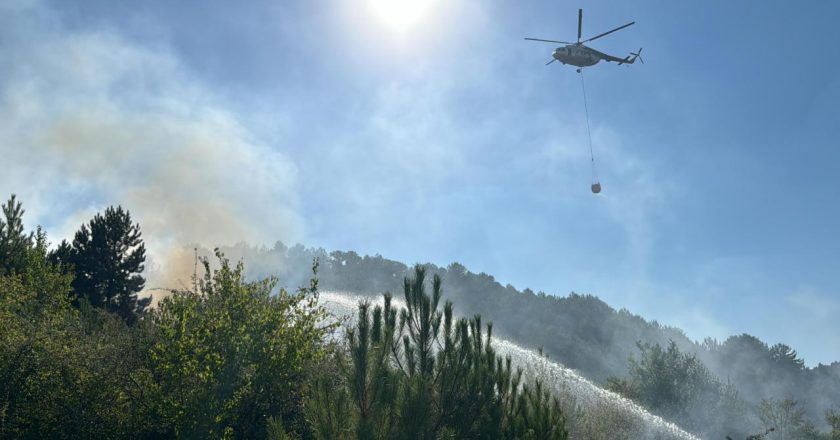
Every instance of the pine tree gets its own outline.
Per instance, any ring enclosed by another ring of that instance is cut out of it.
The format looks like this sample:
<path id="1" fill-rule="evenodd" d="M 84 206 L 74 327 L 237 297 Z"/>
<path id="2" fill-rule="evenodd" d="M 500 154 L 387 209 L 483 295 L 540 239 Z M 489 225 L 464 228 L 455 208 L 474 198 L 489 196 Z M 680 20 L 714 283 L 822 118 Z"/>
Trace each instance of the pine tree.
<path id="1" fill-rule="evenodd" d="M 54 261 L 72 266 L 75 276 L 73 287 L 77 299 L 85 298 L 93 307 L 99 307 L 118 314 L 129 324 L 135 322 L 139 314 L 143 312 L 150 303 L 150 298 L 138 300 L 136 294 L 143 289 L 145 281 L 141 274 L 144 269 L 145 255 L 145 247 L 141 237 L 139 224 L 132 224 L 130 213 L 119 206 L 106 208 L 104 215 L 98 214 L 87 224 L 82 226 L 75 236 L 71 246 L 62 243 L 51 256 Z"/>
<path id="2" fill-rule="evenodd" d="M 796 371 L 800 371 L 804 369 L 804 360 L 800 359 L 796 351 L 786 344 L 779 343 L 772 346 L 769 350 L 771 359 L 778 365 Z"/>
<path id="3" fill-rule="evenodd" d="M 345 381 L 330 382 L 333 386 L 345 384 L 349 391 L 333 390 L 332 395 L 351 397 L 348 405 L 333 405 L 324 389 L 326 382 L 316 381 L 308 407 L 316 438 L 344 438 L 351 429 L 358 439 L 388 439 L 392 438 L 437 439 L 463 438 L 486 439 L 514 438 L 563 440 L 567 438 L 565 418 L 558 402 L 538 383 L 531 389 L 522 385 L 522 370 L 512 373 L 511 358 L 502 360 L 492 347 L 492 325 L 483 326 L 479 315 L 469 319 L 453 319 L 453 303 L 446 302 L 442 311 L 438 308 L 442 295 L 441 279 L 437 275 L 433 277 L 431 294 L 426 292 L 425 268 L 417 265 L 412 278 L 406 278 L 403 286 L 406 306 L 397 312 L 388 293 L 384 298 L 384 306 L 375 306 L 372 312 L 368 302 L 359 304 L 358 321 L 348 333 L 348 355 L 351 360 Z M 353 427 L 345 430 L 346 423 Z"/>
<path id="4" fill-rule="evenodd" d="M 396 323 L 396 312 L 391 306 L 391 297 L 386 294 L 384 310 L 377 306 L 374 310 L 371 320 L 368 303 L 359 304 L 358 321 L 356 327 L 348 332 L 348 341 L 353 369 L 349 376 L 350 394 L 355 405 L 357 417 L 356 430 L 356 438 L 362 440 L 386 437 L 392 428 L 394 416 L 393 410 L 397 397 L 397 386 L 398 380 L 395 374 L 389 367 L 389 357 L 393 351 L 394 336 Z"/>
<path id="5" fill-rule="evenodd" d="M 0 219 L 0 275 L 16 273 L 22 272 L 27 263 L 28 252 L 33 246 L 34 235 L 24 233 L 22 218 L 24 211 L 20 202 L 16 201 L 16 197 L 13 193 L 6 204 L 2 205 L 3 215 L 5 219 Z"/>

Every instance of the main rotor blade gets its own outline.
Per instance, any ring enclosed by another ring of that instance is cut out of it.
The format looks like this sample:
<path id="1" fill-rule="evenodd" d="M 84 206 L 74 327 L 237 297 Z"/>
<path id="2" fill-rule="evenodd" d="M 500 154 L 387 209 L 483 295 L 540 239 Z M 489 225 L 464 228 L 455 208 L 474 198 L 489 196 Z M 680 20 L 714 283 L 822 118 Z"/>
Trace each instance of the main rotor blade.
<path id="1" fill-rule="evenodd" d="M 579 9 L 578 25 L 578 29 L 577 42 L 580 42 L 582 31 L 582 9 Z"/>
<path id="2" fill-rule="evenodd" d="M 576 43 L 567 42 L 563 41 L 551 40 L 542 39 L 530 38 L 526 37 L 525 40 L 537 41 L 546 42 L 556 43 L 565 44 L 574 44 Z"/>
<path id="3" fill-rule="evenodd" d="M 584 43 L 589 42 L 607 35 L 609 34 L 625 28 L 634 24 L 635 24 L 635 22 L 631 22 L 629 23 L 609 31 L 583 41 L 583 42 L 580 43 Z"/>

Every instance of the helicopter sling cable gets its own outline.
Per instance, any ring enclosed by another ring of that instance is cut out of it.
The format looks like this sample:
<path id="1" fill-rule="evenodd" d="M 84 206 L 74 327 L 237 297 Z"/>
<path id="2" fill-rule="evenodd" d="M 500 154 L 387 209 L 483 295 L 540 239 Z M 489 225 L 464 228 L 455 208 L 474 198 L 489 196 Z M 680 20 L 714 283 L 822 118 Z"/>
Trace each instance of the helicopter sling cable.
<path id="1" fill-rule="evenodd" d="M 595 194 L 600 193 L 601 187 L 598 176 L 594 155 L 589 117 L 588 112 L 588 106 L 582 69 L 579 70 L 580 74 L 583 97 L 588 138 L 590 153 L 593 182 L 591 186 L 591 191 Z"/>

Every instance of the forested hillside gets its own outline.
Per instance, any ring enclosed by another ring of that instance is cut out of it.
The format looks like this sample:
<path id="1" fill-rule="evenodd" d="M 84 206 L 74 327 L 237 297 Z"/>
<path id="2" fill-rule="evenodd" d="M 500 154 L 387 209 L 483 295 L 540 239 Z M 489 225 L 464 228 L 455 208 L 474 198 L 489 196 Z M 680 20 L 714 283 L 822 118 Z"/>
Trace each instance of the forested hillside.
<path id="1" fill-rule="evenodd" d="M 489 275 L 471 273 L 457 263 L 445 268 L 419 264 L 411 267 L 381 257 L 277 245 L 272 250 L 241 245 L 198 255 L 192 279 L 166 291 L 153 307 L 142 289 L 157 286 L 145 286 L 145 247 L 139 225 L 121 207 L 111 207 L 82 224 L 72 240 L 51 247 L 41 228 L 26 231 L 21 203 L 13 197 L 3 205 L 0 219 L 0 438 L 271 438 L 292 439 L 486 438 L 487 439 L 641 438 L 664 426 L 641 411 L 632 417 L 619 409 L 629 403 L 609 393 L 611 405 L 580 406 L 575 399 L 583 395 L 555 387 L 548 391 L 540 374 L 522 375 L 510 359 L 496 355 L 492 333 L 534 348 L 598 381 L 605 387 L 639 403 L 652 413 L 704 438 L 834 439 L 840 436 L 840 412 L 837 409 L 838 365 L 807 368 L 789 346 L 771 346 L 745 334 L 720 343 L 689 341 L 679 330 L 650 323 L 628 311 L 616 311 L 593 296 L 570 295 L 564 298 L 502 286 Z M 385 292 L 402 293 L 403 306 L 394 306 L 388 293 L 382 306 L 361 301 L 356 320 L 343 329 L 319 300 L 320 289 L 362 292 L 373 298 Z M 657 438 L 686 438 L 685 431 L 658 431 Z"/>
<path id="2" fill-rule="evenodd" d="M 521 291 L 510 285 L 503 286 L 490 275 L 473 273 L 458 262 L 445 267 L 425 264 L 430 273 L 438 274 L 446 283 L 445 297 L 456 303 L 456 313 L 467 315 L 478 313 L 495 323 L 497 333 L 528 347 L 541 348 L 551 357 L 601 383 L 612 377 L 624 377 L 631 373 L 630 357 L 639 358 L 641 352 L 636 342 L 666 348 L 672 341 L 680 352 L 694 355 L 721 383 L 733 385 L 741 398 L 756 406 L 763 402 L 792 400 L 818 426 L 825 426 L 824 412 L 840 406 L 840 361 L 807 369 L 793 348 L 780 343 L 771 345 L 747 334 L 733 336 L 724 341 L 692 341 L 680 329 L 649 321 L 626 310 L 616 310 L 593 295 L 572 294 L 557 296 L 525 289 Z M 412 270 L 408 265 L 378 256 L 361 256 L 352 251 L 328 251 L 298 245 L 290 248 L 278 242 L 273 248 L 258 248 L 242 245 L 225 248 L 229 254 L 245 259 L 254 275 L 281 272 L 284 279 L 299 282 L 304 279 L 308 262 L 317 257 L 321 262 L 321 286 L 328 290 L 342 290 L 374 295 L 387 291 L 399 291 L 403 277 Z"/>

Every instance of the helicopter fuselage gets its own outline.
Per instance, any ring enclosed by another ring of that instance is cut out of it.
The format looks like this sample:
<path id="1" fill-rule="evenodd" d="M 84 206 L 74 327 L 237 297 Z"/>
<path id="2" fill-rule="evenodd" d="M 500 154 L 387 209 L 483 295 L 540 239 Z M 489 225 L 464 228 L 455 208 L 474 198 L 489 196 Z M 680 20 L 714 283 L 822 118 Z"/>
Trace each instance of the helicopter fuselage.
<path id="1" fill-rule="evenodd" d="M 601 60 L 601 56 L 587 47 L 581 44 L 571 44 L 564 47 L 559 47 L 552 52 L 553 58 L 562 63 L 580 67 L 585 67 L 595 65 Z"/>
<path id="2" fill-rule="evenodd" d="M 556 48 L 552 54 L 552 60 L 545 64 L 546 66 L 556 61 L 578 67 L 578 72 L 580 72 L 580 68 L 594 65 L 603 60 L 609 62 L 615 62 L 620 65 L 625 64 L 633 64 L 637 58 L 643 62 L 640 57 L 641 47 L 638 52 L 632 52 L 627 56 L 622 58 L 607 54 L 586 46 L 583 44 L 595 40 L 633 25 L 636 22 L 631 22 L 595 36 L 587 39 L 581 40 L 582 32 L 582 9 L 579 9 L 578 14 L 577 42 L 573 43 L 566 41 L 526 37 L 525 39 L 535 41 L 553 43 L 565 44 L 566 46 Z"/>

